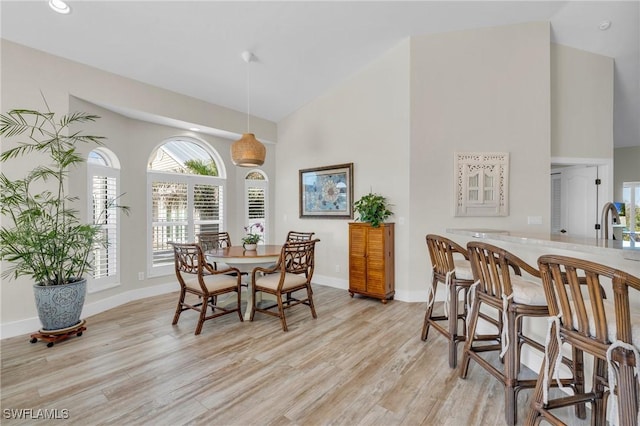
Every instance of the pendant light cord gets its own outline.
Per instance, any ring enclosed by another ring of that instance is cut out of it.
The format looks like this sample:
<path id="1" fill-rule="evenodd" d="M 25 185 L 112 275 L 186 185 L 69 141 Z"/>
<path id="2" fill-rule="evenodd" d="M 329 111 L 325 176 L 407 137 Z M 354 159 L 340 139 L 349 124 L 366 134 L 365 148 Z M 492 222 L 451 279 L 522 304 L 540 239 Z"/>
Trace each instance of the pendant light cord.
<path id="1" fill-rule="evenodd" d="M 247 133 L 251 132 L 250 131 L 250 76 L 249 76 L 251 57 L 247 62 L 247 72 L 246 70 L 247 76 Z"/>

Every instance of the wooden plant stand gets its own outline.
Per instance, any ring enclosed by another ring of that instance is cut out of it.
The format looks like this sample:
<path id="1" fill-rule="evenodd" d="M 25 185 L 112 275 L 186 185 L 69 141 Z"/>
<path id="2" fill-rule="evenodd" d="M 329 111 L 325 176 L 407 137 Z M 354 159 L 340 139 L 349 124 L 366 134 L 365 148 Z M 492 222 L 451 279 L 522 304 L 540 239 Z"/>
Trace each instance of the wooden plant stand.
<path id="1" fill-rule="evenodd" d="M 74 335 L 81 336 L 86 329 L 85 325 L 87 320 L 81 320 L 78 324 L 64 329 L 54 330 L 40 330 L 39 332 L 31 334 L 31 338 L 30 342 L 33 344 L 40 340 L 48 342 L 46 347 L 52 347 L 56 343 L 65 340 Z"/>

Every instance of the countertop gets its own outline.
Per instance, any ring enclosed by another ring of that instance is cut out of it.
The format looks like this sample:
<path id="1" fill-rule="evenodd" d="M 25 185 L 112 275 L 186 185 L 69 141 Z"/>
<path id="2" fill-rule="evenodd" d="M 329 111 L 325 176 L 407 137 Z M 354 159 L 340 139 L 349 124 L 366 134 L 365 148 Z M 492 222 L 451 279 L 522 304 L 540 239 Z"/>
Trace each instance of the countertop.
<path id="1" fill-rule="evenodd" d="M 615 240 L 612 239 L 606 240 L 598 238 L 582 238 L 570 237 L 565 235 L 549 234 L 543 235 L 527 234 L 496 229 L 480 228 L 475 229 L 471 228 L 465 229 L 453 228 L 445 231 L 449 233 L 468 237 L 516 243 L 525 245 L 541 247 L 551 247 L 586 253 L 601 254 L 605 252 L 610 255 L 620 256 L 627 260 L 640 261 L 640 242 Z"/>

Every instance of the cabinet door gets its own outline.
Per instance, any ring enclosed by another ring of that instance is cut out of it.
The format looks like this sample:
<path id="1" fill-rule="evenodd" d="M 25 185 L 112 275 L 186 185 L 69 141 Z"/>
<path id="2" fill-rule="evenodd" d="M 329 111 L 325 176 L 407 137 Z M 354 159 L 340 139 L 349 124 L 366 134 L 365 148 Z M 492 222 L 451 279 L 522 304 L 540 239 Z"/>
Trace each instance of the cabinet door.
<path id="1" fill-rule="evenodd" d="M 350 226 L 349 243 L 349 286 L 351 290 L 365 292 L 367 289 L 367 249 L 367 228 L 360 226 Z"/>
<path id="2" fill-rule="evenodd" d="M 385 266 L 385 228 L 381 226 L 378 228 L 370 228 L 368 234 L 367 257 L 367 292 L 376 294 L 385 295 L 385 290 L 386 273 Z"/>

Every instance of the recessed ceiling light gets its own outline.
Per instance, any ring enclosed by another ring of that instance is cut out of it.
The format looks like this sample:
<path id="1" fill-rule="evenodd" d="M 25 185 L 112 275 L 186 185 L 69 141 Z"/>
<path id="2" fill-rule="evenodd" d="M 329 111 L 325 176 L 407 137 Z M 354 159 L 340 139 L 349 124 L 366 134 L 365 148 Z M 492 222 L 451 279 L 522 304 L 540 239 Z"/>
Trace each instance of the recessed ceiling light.
<path id="1" fill-rule="evenodd" d="M 607 20 L 605 20 L 601 22 L 598 27 L 600 30 L 604 31 L 609 29 L 611 25 L 611 21 Z"/>
<path id="2" fill-rule="evenodd" d="M 49 5 L 55 12 L 63 14 L 67 14 L 71 11 L 69 6 L 62 0 L 49 0 Z"/>

